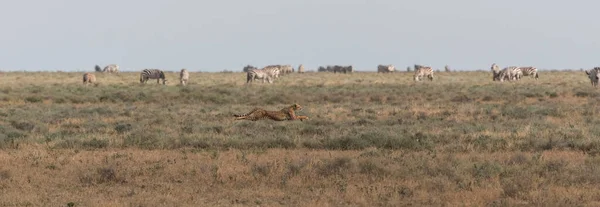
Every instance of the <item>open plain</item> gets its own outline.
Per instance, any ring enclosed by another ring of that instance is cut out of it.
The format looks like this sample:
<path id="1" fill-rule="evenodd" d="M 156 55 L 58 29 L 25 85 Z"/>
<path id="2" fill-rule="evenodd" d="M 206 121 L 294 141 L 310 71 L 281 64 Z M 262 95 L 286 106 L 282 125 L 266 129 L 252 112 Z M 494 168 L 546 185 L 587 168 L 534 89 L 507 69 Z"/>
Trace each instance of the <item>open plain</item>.
<path id="1" fill-rule="evenodd" d="M 82 85 L 82 72 L 4 72 L 0 78 L 0 206 L 345 206 L 600 206 L 600 89 L 594 88 L 583 71 L 547 71 L 541 70 L 539 81 L 527 77 L 515 82 L 493 82 L 490 71 L 459 72 L 436 72 L 434 81 L 413 82 L 412 73 L 400 72 L 388 74 L 365 72 L 338 74 L 319 72 L 281 76 L 272 84 L 263 84 L 258 81 L 246 86 L 245 73 L 207 73 L 191 72 L 188 86 L 179 86 L 178 73 L 168 72 L 166 86 L 158 85 L 154 79 L 143 85 L 139 83 L 139 72 L 124 72 L 116 74 L 95 73 L 98 84 Z M 256 107 L 277 110 L 297 102 L 305 108 L 296 114 L 311 117 L 306 121 L 234 121 L 233 114 L 245 113 Z"/>

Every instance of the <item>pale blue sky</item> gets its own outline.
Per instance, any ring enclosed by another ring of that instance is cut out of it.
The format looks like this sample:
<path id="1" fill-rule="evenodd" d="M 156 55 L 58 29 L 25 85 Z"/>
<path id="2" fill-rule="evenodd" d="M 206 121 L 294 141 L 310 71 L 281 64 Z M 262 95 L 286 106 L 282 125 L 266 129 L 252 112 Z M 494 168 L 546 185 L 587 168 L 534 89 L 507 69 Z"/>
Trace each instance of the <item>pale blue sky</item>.
<path id="1" fill-rule="evenodd" d="M 56 70 L 73 71 L 93 70 L 94 65 L 120 64 L 122 70 L 138 71 L 144 68 L 158 68 L 175 71 L 184 68 L 195 71 L 241 70 L 244 65 L 249 64 L 260 67 L 270 64 L 290 64 L 295 67 L 302 62 L 310 71 L 321 65 L 335 64 L 346 65 L 352 64 L 357 70 L 374 71 L 377 64 L 393 64 L 403 70 L 414 63 L 440 68 L 447 64 L 453 69 L 487 69 L 494 62 L 501 66 L 514 65 L 534 65 L 541 69 L 588 68 L 600 65 L 600 12 L 600 1 L 586 0 L 388 0 L 225 0 L 216 1 L 196 0 L 24 0 L 16 1 L 2 0 L 0 6 L 0 70 Z"/>

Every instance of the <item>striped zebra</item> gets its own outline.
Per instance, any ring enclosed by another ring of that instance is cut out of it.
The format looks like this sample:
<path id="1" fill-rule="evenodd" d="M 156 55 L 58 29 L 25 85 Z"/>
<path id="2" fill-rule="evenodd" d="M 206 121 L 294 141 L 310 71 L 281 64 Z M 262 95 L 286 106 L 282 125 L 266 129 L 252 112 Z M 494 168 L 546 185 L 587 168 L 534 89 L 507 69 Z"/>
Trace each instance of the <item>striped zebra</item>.
<path id="1" fill-rule="evenodd" d="M 189 73 L 186 68 L 182 69 L 181 68 L 180 75 L 180 84 L 183 86 L 187 85 L 187 83 L 189 79 Z"/>
<path id="2" fill-rule="evenodd" d="M 266 80 L 269 83 L 273 83 L 274 79 L 279 77 L 280 71 L 280 67 L 274 66 L 267 66 L 261 69 L 252 69 L 248 70 L 247 75 L 247 84 L 254 81 L 256 79 L 261 79 L 264 84 Z"/>
<path id="3" fill-rule="evenodd" d="M 298 68 L 297 72 L 300 73 L 304 73 L 305 72 L 305 68 L 304 68 L 303 64 L 300 64 L 298 67 Z"/>
<path id="4" fill-rule="evenodd" d="M 513 81 L 514 80 L 520 80 L 523 75 L 523 74 L 520 68 L 516 66 L 510 66 L 501 70 L 499 74 L 498 75 L 497 79 L 502 82 L 505 80 Z"/>
<path id="5" fill-rule="evenodd" d="M 84 85 L 89 84 L 97 83 L 96 82 L 96 76 L 92 73 L 84 73 L 83 76 L 83 83 Z"/>
<path id="6" fill-rule="evenodd" d="M 538 71 L 536 67 L 528 66 L 524 66 L 526 67 L 518 67 L 521 69 L 523 76 L 530 76 L 531 78 L 535 78 L 537 80 L 539 78 Z"/>
<path id="7" fill-rule="evenodd" d="M 444 67 L 445 72 L 451 72 L 450 66 L 446 65 Z"/>
<path id="8" fill-rule="evenodd" d="M 116 64 L 109 64 L 111 65 L 107 65 L 103 70 L 103 72 L 112 73 L 118 73 L 119 69 L 119 66 Z"/>
<path id="9" fill-rule="evenodd" d="M 162 79 L 163 85 L 166 85 L 166 78 L 164 72 L 158 69 L 145 69 L 141 72 L 140 77 L 140 83 L 145 83 L 150 79 L 157 79 L 157 84 L 160 84 L 160 80 Z"/>
<path id="10" fill-rule="evenodd" d="M 600 67 L 594 67 L 594 68 L 588 71 L 586 70 L 585 72 L 590 80 L 593 87 L 598 87 L 598 83 L 600 78 Z"/>
<path id="11" fill-rule="evenodd" d="M 334 67 L 333 65 L 333 72 L 336 73 L 344 73 L 344 74 L 348 73 L 352 73 L 353 71 L 353 67 L 352 65 L 346 66 L 335 65 Z"/>
<path id="12" fill-rule="evenodd" d="M 280 65 L 280 69 L 281 73 L 286 74 L 294 73 L 293 72 L 294 70 L 292 66 L 290 65 Z"/>
<path id="13" fill-rule="evenodd" d="M 428 66 L 416 65 L 414 65 L 414 69 L 415 71 L 414 76 L 414 80 L 417 81 L 421 81 L 424 76 L 425 76 L 431 81 L 433 81 L 434 77 L 434 72 L 432 68 Z"/>
<path id="14" fill-rule="evenodd" d="M 391 73 L 395 71 L 395 67 L 392 65 L 378 65 L 377 70 L 378 73 Z"/>
<path id="15" fill-rule="evenodd" d="M 499 81 L 500 79 L 500 75 L 502 70 L 500 68 L 496 63 L 493 63 L 491 66 L 491 70 L 493 74 L 493 81 Z"/>
<path id="16" fill-rule="evenodd" d="M 319 66 L 318 71 L 319 72 L 333 72 L 333 66 L 329 66 L 323 67 L 325 66 Z"/>
<path id="17" fill-rule="evenodd" d="M 251 69 L 259 69 L 251 65 L 247 65 L 243 68 L 243 72 L 247 72 L 246 73 Z"/>
<path id="18" fill-rule="evenodd" d="M 289 74 L 293 72 L 293 67 L 290 65 L 269 65 L 265 67 L 268 68 L 272 68 L 274 67 L 279 68 L 279 75 L 284 75 Z"/>

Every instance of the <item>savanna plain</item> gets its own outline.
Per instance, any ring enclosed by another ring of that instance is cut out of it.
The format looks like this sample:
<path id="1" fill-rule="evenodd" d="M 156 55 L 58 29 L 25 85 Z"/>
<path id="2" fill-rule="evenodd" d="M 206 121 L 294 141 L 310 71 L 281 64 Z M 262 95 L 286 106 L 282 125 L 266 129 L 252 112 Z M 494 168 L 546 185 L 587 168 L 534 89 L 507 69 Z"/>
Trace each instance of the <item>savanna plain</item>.
<path id="1" fill-rule="evenodd" d="M 96 73 L 98 84 L 83 86 L 81 72 L 5 72 L 0 75 L 0 206 L 600 206 L 600 89 L 593 88 L 583 71 L 547 71 L 541 70 L 539 81 L 526 77 L 516 82 L 492 82 L 491 71 L 437 72 L 434 81 L 413 82 L 411 72 L 380 74 L 373 72 L 358 72 L 350 74 L 316 73 L 290 74 L 277 79 L 274 84 L 245 83 L 245 73 L 190 73 L 189 86 L 178 86 L 178 73 L 169 72 L 167 85 L 157 85 L 155 79 L 140 85 L 138 71 L 113 74 Z M 234 121 L 233 114 L 245 113 L 256 107 L 277 110 L 295 103 L 305 108 L 296 114 L 310 116 L 308 121 Z"/>

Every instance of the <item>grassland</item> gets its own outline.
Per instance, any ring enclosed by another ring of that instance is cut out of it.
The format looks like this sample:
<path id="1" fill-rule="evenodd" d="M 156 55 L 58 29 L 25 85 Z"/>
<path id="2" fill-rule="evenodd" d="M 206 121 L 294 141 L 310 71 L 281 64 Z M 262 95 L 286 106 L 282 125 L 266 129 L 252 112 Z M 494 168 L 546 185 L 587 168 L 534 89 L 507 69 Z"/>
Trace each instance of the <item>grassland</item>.
<path id="1" fill-rule="evenodd" d="M 490 72 L 466 72 L 436 73 L 437 82 L 413 82 L 410 73 L 379 74 L 373 73 L 338 74 L 324 73 L 290 74 L 279 79 L 273 84 L 244 85 L 245 73 L 191 73 L 190 86 L 178 87 L 175 73 L 168 73 L 168 86 L 153 84 L 139 85 L 138 73 L 96 74 L 99 84 L 95 86 L 81 85 L 82 73 L 10 72 L 1 74 L 0 88 L 0 206 L 280 206 L 577 206 L 600 206 L 600 103 L 600 89 L 592 88 L 584 72 L 542 71 L 539 80 L 525 78 L 519 82 L 492 83 Z M 310 116 L 310 121 L 234 121 L 232 114 L 247 112 L 253 108 L 278 109 L 297 102 L 305 108 L 297 114 Z"/>

